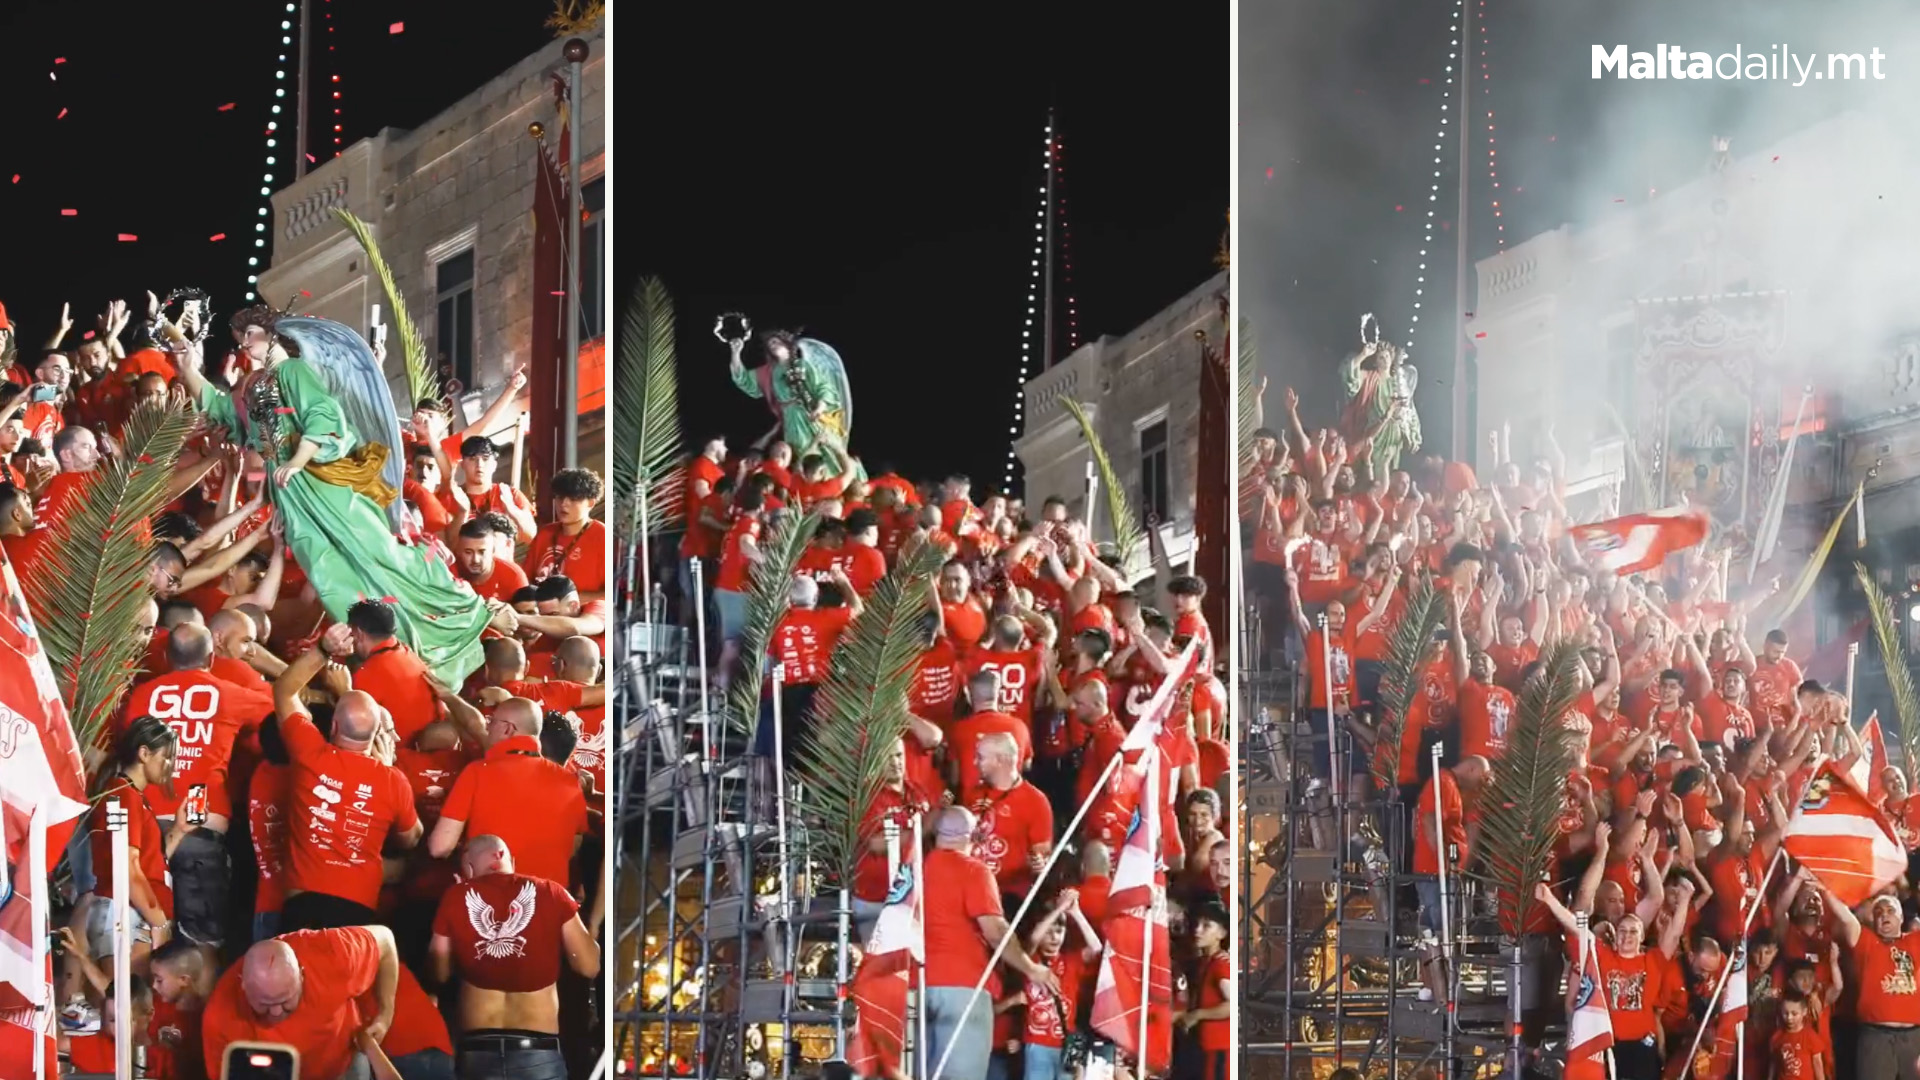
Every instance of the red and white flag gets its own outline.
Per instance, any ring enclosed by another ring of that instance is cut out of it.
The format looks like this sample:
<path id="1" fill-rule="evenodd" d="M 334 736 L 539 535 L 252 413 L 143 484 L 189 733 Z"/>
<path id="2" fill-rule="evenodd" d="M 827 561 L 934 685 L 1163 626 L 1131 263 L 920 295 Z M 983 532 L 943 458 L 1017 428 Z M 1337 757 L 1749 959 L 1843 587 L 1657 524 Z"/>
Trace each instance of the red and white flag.
<path id="1" fill-rule="evenodd" d="M 902 1070 L 910 982 L 915 965 L 924 963 L 924 936 L 917 881 L 922 867 L 918 855 L 919 819 L 916 814 L 911 835 L 915 846 L 915 858 L 901 863 L 849 991 L 858 1013 L 847 1056 L 855 1076 L 869 1077 L 888 1076 Z"/>
<path id="2" fill-rule="evenodd" d="M 1579 941 L 1578 971 L 1569 1014 L 1565 1074 L 1568 1080 L 1597 1080 L 1608 1076 L 1603 1053 L 1613 1045 L 1610 1011 L 1597 958 L 1597 943 L 1591 931 L 1583 931 Z"/>
<path id="3" fill-rule="evenodd" d="M 1908 858 L 1884 812 L 1870 800 L 1850 778 L 1828 761 L 1822 762 L 1787 827 L 1783 841 L 1786 852 L 1815 875 L 1835 897 L 1850 908 L 1859 905 L 1905 871 Z"/>
<path id="4" fill-rule="evenodd" d="M 1706 538 L 1710 520 L 1704 509 L 1680 508 L 1626 516 L 1603 522 L 1575 527 L 1571 533 L 1586 561 L 1596 569 L 1624 576 L 1658 567 L 1668 556 L 1699 544 Z"/>
<path id="5" fill-rule="evenodd" d="M 1875 806 L 1884 807 L 1887 796 L 1883 773 L 1888 762 L 1880 723 L 1875 710 L 1859 733 L 1863 752 L 1850 771 L 1850 777 Z"/>
<path id="6" fill-rule="evenodd" d="M 1140 771 L 1135 816 L 1113 875 L 1108 903 L 1109 916 L 1101 932 L 1105 943 L 1092 1009 L 1092 1027 L 1137 1062 L 1144 1058 L 1146 1072 L 1157 1073 L 1170 1068 L 1172 1047 L 1172 981 L 1158 806 L 1158 747 L 1150 744 L 1137 765 L 1129 763 L 1121 772 Z"/>
<path id="7" fill-rule="evenodd" d="M 1710 1058 L 1704 1067 L 1696 1071 L 1701 1080 L 1733 1080 L 1738 1074 L 1738 1066 L 1743 1047 L 1741 1024 L 1748 1017 L 1748 972 L 1745 947 L 1743 943 L 1735 949 L 1730 959 L 1714 1029 Z"/>
<path id="8" fill-rule="evenodd" d="M 66 710 L 11 565 L 0 560 L 0 681 L 0 830 L 4 835 L 4 879 L 0 883 L 0 1066 L 20 1066 L 19 1072 L 0 1070 L 5 1080 L 33 1075 L 34 1032 L 51 1035 L 51 970 L 45 944 L 49 930 L 51 858 L 57 859 L 69 840 L 76 820 L 88 811 L 83 766 Z"/>

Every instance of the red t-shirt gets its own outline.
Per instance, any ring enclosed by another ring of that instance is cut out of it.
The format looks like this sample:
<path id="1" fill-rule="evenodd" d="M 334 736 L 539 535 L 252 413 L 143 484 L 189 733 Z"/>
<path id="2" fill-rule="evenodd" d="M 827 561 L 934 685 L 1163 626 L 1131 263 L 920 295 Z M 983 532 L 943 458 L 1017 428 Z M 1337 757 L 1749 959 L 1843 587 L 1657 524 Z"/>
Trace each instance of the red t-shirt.
<path id="1" fill-rule="evenodd" d="M 395 765 L 406 777 L 417 813 L 425 829 L 431 829 L 438 821 L 450 790 L 461 772 L 471 759 L 471 755 L 461 747 L 429 751 L 418 750 L 409 745 L 396 749 Z"/>
<path id="2" fill-rule="evenodd" d="M 1656 1009 L 1663 992 L 1663 964 L 1644 951 L 1632 958 L 1623 958 L 1604 942 L 1595 942 L 1596 960 L 1606 992 L 1611 1015 L 1613 1036 L 1616 1042 L 1637 1042 L 1655 1034 Z"/>
<path id="3" fill-rule="evenodd" d="M 463 981 L 478 988 L 517 993 L 533 992 L 557 984 L 564 955 L 563 930 L 580 908 L 560 882 L 526 875 L 494 873 L 461 883 L 443 896 L 433 923 L 432 934 L 450 939 L 454 963 Z"/>
<path id="4" fill-rule="evenodd" d="M 1774 1076 L 1784 1080 L 1812 1080 L 1816 1076 L 1814 1060 L 1823 1056 L 1825 1049 L 1824 1042 L 1809 1020 L 1800 1031 L 1779 1030 L 1772 1037 L 1771 1048 L 1775 1063 Z M 1830 1068 L 1825 1080 L 1835 1080 Z"/>
<path id="5" fill-rule="evenodd" d="M 1731 747 L 1735 739 L 1750 738 L 1755 735 L 1754 719 L 1747 709 L 1735 702 L 1729 702 L 1717 692 L 1702 698 L 1696 710 L 1702 719 L 1704 741 L 1719 743 Z"/>
<path id="6" fill-rule="evenodd" d="M 940 638 L 932 647 L 921 654 L 913 683 L 909 691 L 909 711 L 919 717 L 939 724 L 944 729 L 951 720 L 960 688 L 957 677 L 958 668 L 955 647 L 947 638 Z"/>
<path id="7" fill-rule="evenodd" d="M 1920 1024 L 1920 992 L 1916 992 L 1914 972 L 1916 957 L 1920 957 L 1920 930 L 1910 931 L 1891 942 L 1885 941 L 1869 927 L 1863 930 L 1857 943 L 1849 954 L 1851 960 L 1850 983 L 1859 989 L 1855 1015 L 1860 1024 L 1911 1026 Z"/>
<path id="8" fill-rule="evenodd" d="M 279 722 L 280 732 L 291 761 L 287 891 L 318 891 L 372 908 L 377 907 L 382 880 L 381 848 L 390 832 L 404 832 L 414 829 L 418 819 L 404 774 L 363 754 L 344 750 L 327 743 L 306 715 L 298 713 Z"/>
<path id="9" fill-rule="evenodd" d="M 1026 649 L 1010 652 L 983 648 L 964 661 L 965 680 L 970 681 L 973 675 L 984 670 L 993 670 L 999 674 L 999 693 L 997 701 L 989 706 L 995 710 L 1017 717 L 1025 724 L 1031 725 L 1034 695 L 1041 678 L 1041 657 L 1038 649 Z M 976 703 L 976 707 L 984 707 L 988 703 Z"/>
<path id="10" fill-rule="evenodd" d="M 782 664 L 785 682 L 794 685 L 817 685 L 827 678 L 831 653 L 852 619 L 851 608 L 790 609 L 769 637 L 769 656 Z"/>
<path id="11" fill-rule="evenodd" d="M 255 770 L 250 781 L 248 803 L 249 831 L 258 869 L 258 884 L 254 909 L 256 913 L 278 912 L 284 904 L 288 865 L 287 810 L 291 767 L 262 762 Z"/>
<path id="12" fill-rule="evenodd" d="M 978 918 L 1003 915 L 999 889 L 991 870 L 980 860 L 950 849 L 934 849 L 924 854 L 923 863 L 927 901 L 924 916 L 925 980 L 929 987 L 972 989 L 987 970 L 991 953 L 978 924 Z M 989 991 L 997 993 L 998 976 L 989 980 Z"/>
<path id="13" fill-rule="evenodd" d="M 1509 729 L 1516 712 L 1516 702 L 1512 691 L 1500 686 L 1484 684 L 1475 679 L 1470 679 L 1458 688 L 1457 710 L 1460 732 L 1461 754 L 1486 757 L 1491 761 L 1498 760 L 1506 748 Z"/>
<path id="14" fill-rule="evenodd" d="M 958 768 L 959 784 L 957 790 L 970 793 L 981 781 L 975 760 L 976 745 L 980 740 L 990 734 L 1002 733 L 1012 736 L 1017 745 L 1022 771 L 1033 756 L 1029 725 L 1017 718 L 995 710 L 975 713 L 952 724 L 947 733 L 948 758 Z"/>
<path id="15" fill-rule="evenodd" d="M 973 654 L 978 648 L 986 630 L 987 619 L 985 611 L 977 599 L 970 596 L 958 602 L 942 602 L 943 621 L 946 635 L 953 644 L 959 657 L 964 660 Z"/>
<path id="16" fill-rule="evenodd" d="M 1352 705 L 1355 688 L 1353 659 L 1355 646 L 1351 617 L 1340 631 L 1314 629 L 1308 636 L 1306 644 L 1307 670 L 1311 685 L 1311 708 L 1323 711 L 1329 707 L 1329 690 L 1332 694 L 1331 705 Z"/>
<path id="17" fill-rule="evenodd" d="M 550 523 L 541 528 L 530 546 L 523 566 L 527 580 L 536 582 L 558 573 L 568 578 L 582 595 L 606 592 L 607 562 L 607 529 L 604 523 L 590 519 L 578 534 L 566 535 L 558 523 Z"/>
<path id="18" fill-rule="evenodd" d="M 541 757 L 537 738 L 519 734 L 489 747 L 484 760 L 462 770 L 442 810 L 442 817 L 465 822 L 465 836 L 500 836 L 514 856 L 517 871 L 568 885 L 575 838 L 588 832 L 589 822 L 583 791 L 573 771 Z"/>
<path id="19" fill-rule="evenodd" d="M 745 592 L 748 582 L 748 561 L 741 549 L 741 541 L 743 537 L 751 539 L 757 543 L 761 536 L 761 524 L 756 518 L 742 517 L 733 522 L 722 542 L 719 570 L 712 583 L 715 589 L 733 592 Z"/>
<path id="20" fill-rule="evenodd" d="M 885 823 L 890 820 L 899 828 L 899 858 L 904 862 L 911 860 L 914 845 L 919 841 L 912 828 L 914 815 L 931 813 L 933 802 L 914 782 L 909 768 L 909 777 L 900 792 L 883 785 L 866 813 L 861 832 L 862 837 L 884 837 Z M 861 900 L 876 903 L 886 901 L 892 882 L 889 874 L 888 854 L 864 849 L 856 868 L 854 895 Z M 909 745 L 909 760 L 913 760 L 914 750 Z"/>
<path id="21" fill-rule="evenodd" d="M 1024 1041 L 1031 1045 L 1064 1048 L 1067 1033 L 1076 1028 L 1082 986 L 1086 979 L 1087 967 L 1079 952 L 1064 950 L 1044 962 L 1057 978 L 1059 989 L 1058 994 L 1029 983 L 1025 987 L 1025 1020 Z"/>
<path id="22" fill-rule="evenodd" d="M 982 783 L 968 789 L 963 802 L 976 815 L 973 852 L 993 873 L 1003 893 L 1018 895 L 1035 886 L 1034 873 L 1026 862 L 1035 848 L 1051 844 L 1053 837 L 1053 815 L 1050 801 L 1033 785 L 1017 779 L 1013 787 L 1003 792 Z"/>
<path id="23" fill-rule="evenodd" d="M 476 581 L 466 576 L 464 569 L 460 571 L 460 577 L 483 599 L 510 602 L 513 595 L 528 584 L 527 574 L 518 566 L 508 561 L 495 557 L 492 561 L 492 566 L 484 580 Z"/>
<path id="24" fill-rule="evenodd" d="M 356 1051 L 353 1035 L 365 1024 L 359 1000 L 373 991 L 379 973 L 380 951 L 373 934 L 361 927 L 292 932 L 279 938 L 292 948 L 301 973 L 302 991 L 298 1008 L 274 1024 L 255 1016 L 241 988 L 244 964 L 233 964 L 220 978 L 205 1008 L 202 1021 L 202 1043 L 210 1072 L 218 1070 L 230 1042 L 264 1042 L 292 1046 L 301 1056 L 301 1075 L 316 1080 L 336 1080 L 346 1072 Z"/>
<path id="25" fill-rule="evenodd" d="M 274 710 L 272 697 L 219 679 L 202 670 L 166 673 L 132 688 L 124 702 L 128 719 L 149 716 L 165 721 L 180 739 L 172 785 L 175 794 L 170 797 L 162 786 L 148 788 L 148 802 L 157 816 L 173 817 L 193 784 L 206 784 L 209 812 L 231 817 L 234 803 L 226 785 L 228 766 L 241 729 L 254 727 Z"/>
<path id="26" fill-rule="evenodd" d="M 1227 953 L 1222 951 L 1215 953 L 1204 962 L 1200 976 L 1198 1002 L 1199 1008 L 1213 1008 L 1228 1000 L 1221 991 L 1221 983 L 1231 986 L 1233 978 L 1233 964 Z M 1207 1052 L 1220 1052 L 1232 1049 L 1229 1018 L 1202 1020 L 1198 1026 L 1200 1049 Z"/>
<path id="27" fill-rule="evenodd" d="M 427 666 L 410 648 L 396 641 L 374 650 L 353 674 L 354 688 L 368 693 L 391 713 L 398 738 L 402 744 L 410 743 L 421 729 L 442 718 L 442 707 L 430 682 Z"/>
<path id="28" fill-rule="evenodd" d="M 1462 866 L 1470 859 L 1467 851 L 1463 801 L 1455 778 L 1450 770 L 1443 770 L 1425 784 L 1417 805 L 1417 822 L 1415 826 L 1415 847 L 1414 870 L 1415 874 L 1437 874 L 1440 870 L 1440 854 L 1429 839 L 1426 824 L 1434 819 L 1437 799 L 1443 827 L 1442 843 L 1459 846 Z"/>
<path id="29" fill-rule="evenodd" d="M 410 969 L 404 963 L 399 966 L 392 1026 L 380 1044 L 384 1052 L 393 1059 L 428 1050 L 438 1050 L 451 1056 L 453 1052 L 449 1031 L 436 1003 L 426 992 Z M 358 1002 L 362 1015 L 370 1018 L 378 1014 L 378 996 L 371 990 Z"/>
<path id="30" fill-rule="evenodd" d="M 135 862 L 152 888 L 159 907 L 171 916 L 173 909 L 172 889 L 162 834 L 157 819 L 142 796 L 124 777 L 117 777 L 108 783 L 88 819 L 89 839 L 96 882 L 95 895 L 100 898 L 112 897 L 112 840 L 107 825 L 107 806 L 109 798 L 119 798 L 127 814 L 128 845 L 138 851 Z"/>

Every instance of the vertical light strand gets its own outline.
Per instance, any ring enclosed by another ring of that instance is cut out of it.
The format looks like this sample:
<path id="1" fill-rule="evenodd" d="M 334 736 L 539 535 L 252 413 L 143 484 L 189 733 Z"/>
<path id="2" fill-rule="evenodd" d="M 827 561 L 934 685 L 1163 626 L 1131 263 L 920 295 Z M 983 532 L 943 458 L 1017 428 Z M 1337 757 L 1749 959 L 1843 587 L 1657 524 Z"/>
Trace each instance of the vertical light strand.
<path id="1" fill-rule="evenodd" d="M 1066 313 L 1066 352 L 1070 354 L 1078 347 L 1079 341 L 1077 330 L 1077 305 L 1073 293 L 1071 240 L 1064 170 L 1064 138 L 1058 136 L 1053 143 L 1053 172 L 1059 254 Z"/>
<path id="2" fill-rule="evenodd" d="M 1017 440 L 1023 426 L 1024 389 L 1032 371 L 1035 348 L 1036 321 L 1044 325 L 1044 320 L 1038 319 L 1042 296 L 1046 259 L 1046 230 L 1050 206 L 1048 179 L 1052 174 L 1055 158 L 1055 142 L 1052 120 L 1050 115 L 1043 140 L 1041 184 L 1038 188 L 1039 202 L 1035 220 L 1034 247 L 1030 262 L 1030 277 L 1021 343 L 1021 358 L 1010 434 Z M 1014 491 L 1019 466 L 1017 449 L 1010 445 L 1002 490 L 1010 495 Z"/>
<path id="3" fill-rule="evenodd" d="M 1498 249 L 1504 250 L 1505 241 L 1501 205 L 1501 186 L 1498 180 L 1498 167 L 1494 111 L 1489 108 L 1486 112 L 1487 152 L 1487 165 L 1491 191 L 1490 199 Z M 1481 95 L 1483 101 L 1489 101 L 1490 79 L 1487 24 L 1485 10 L 1486 0 L 1476 0 L 1478 10 L 1477 29 L 1480 40 L 1479 55 L 1483 84 Z"/>
<path id="4" fill-rule="evenodd" d="M 249 255 L 246 300 L 256 301 L 259 269 L 265 246 L 268 227 L 272 220 L 271 195 L 279 153 L 279 119 L 283 114 L 283 103 L 286 93 L 287 68 L 293 42 L 293 16 L 298 6 L 290 1 L 285 6 L 285 16 L 281 23 L 282 39 L 275 70 L 276 86 L 265 131 L 266 147 L 265 170 L 260 191 L 263 201 L 257 212 L 254 252 Z M 301 148 L 295 147 L 294 154 L 301 153 Z"/>
<path id="5" fill-rule="evenodd" d="M 342 151 L 343 133 L 341 80 L 334 41 L 335 27 L 332 21 L 331 0 L 325 0 L 324 18 L 330 76 L 329 83 L 331 91 L 328 99 L 331 103 L 333 157 L 339 157 Z"/>
<path id="6" fill-rule="evenodd" d="M 1412 357 L 1420 317 L 1427 265 L 1426 260 L 1432 248 L 1443 159 L 1443 151 L 1449 123 L 1455 62 L 1458 58 L 1460 24 L 1466 14 L 1465 0 L 1456 0 L 1454 13 L 1451 17 L 1448 61 L 1443 82 L 1440 128 L 1435 134 L 1432 180 L 1417 268 L 1414 308 L 1406 335 L 1406 356 Z M 1461 183 L 1466 182 L 1463 176 L 1458 178 Z"/>

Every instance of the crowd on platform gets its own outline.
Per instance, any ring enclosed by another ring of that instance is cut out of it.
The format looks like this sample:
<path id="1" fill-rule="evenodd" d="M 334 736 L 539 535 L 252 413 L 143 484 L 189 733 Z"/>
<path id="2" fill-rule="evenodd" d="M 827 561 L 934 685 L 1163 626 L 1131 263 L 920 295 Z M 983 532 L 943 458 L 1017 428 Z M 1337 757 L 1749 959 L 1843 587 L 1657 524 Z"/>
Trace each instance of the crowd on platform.
<path id="1" fill-rule="evenodd" d="M 85 756 L 94 805 L 69 844 L 56 900 L 58 1049 L 65 1070 L 112 1074 L 118 1038 L 130 1040 L 143 1075 L 171 1080 L 218 1078 L 230 1042 L 261 1041 L 294 1046 L 304 1077 L 562 1077 L 599 1057 L 592 1001 L 599 963 L 601 823 L 607 552 L 606 527 L 591 516 L 604 491 L 594 470 L 566 469 L 546 479 L 551 500 L 538 502 L 518 469 L 524 372 L 457 432 L 450 404 L 427 399 L 399 412 L 403 446 L 381 447 L 351 435 L 353 404 L 325 391 L 274 327 L 284 314 L 256 306 L 232 317 L 232 350 L 188 313 L 172 320 L 150 293 L 144 319 L 116 301 L 83 336 L 66 316 L 32 340 L 0 310 L 0 350 L 12 359 L 0 389 L 0 543 L 18 579 L 42 573 L 64 516 L 78 512 L 115 464 L 129 419 L 150 403 L 195 411 L 196 426 L 168 481 L 165 506 L 141 524 L 151 533 L 150 598 L 137 628 L 146 644 L 129 689 Z M 477 617 L 470 638 L 426 659 L 410 643 L 420 627 L 451 615 L 419 606 L 419 590 L 335 602 L 343 573 L 376 576 L 391 549 Z M 377 484 L 343 484 L 328 467 L 383 459 L 404 454 L 403 474 L 404 527 L 388 528 L 385 508 L 366 510 L 378 523 L 354 549 L 314 541 L 310 520 L 369 496 Z M 125 814 L 129 987 L 116 987 L 112 814 Z M 121 989 L 133 1012 L 115 1015 Z"/>
<path id="2" fill-rule="evenodd" d="M 1109 763 L 1127 753 L 1122 744 L 1164 680 L 1174 679 L 1158 742 L 1160 805 L 1142 809 L 1163 841 L 1160 861 L 1172 950 L 1171 1000 L 1155 999 L 1155 1020 L 1173 1030 L 1172 1075 L 1225 1080 L 1233 979 L 1227 957 L 1231 854 L 1222 799 L 1229 762 L 1227 706 L 1213 634 L 1199 610 L 1209 584 L 1187 575 L 1160 581 L 1157 611 L 1102 556 L 1064 500 L 977 493 L 965 475 L 916 484 L 884 468 L 871 476 L 837 444 L 797 462 L 785 442 L 737 452 L 715 437 L 693 457 L 687 472 L 682 581 L 699 560 L 721 648 L 720 679 L 735 677 L 749 608 L 747 589 L 779 515 L 810 511 L 823 519 L 790 584 L 790 609 L 771 634 L 763 661 L 782 670 L 782 754 L 791 763 L 801 750 L 836 649 L 889 569 L 921 545 L 937 545 L 945 556 L 918 626 L 922 649 L 908 700 L 912 720 L 863 827 L 869 845 L 852 884 L 857 943 L 867 943 L 918 837 L 921 842 L 927 1068 L 951 1080 L 1050 1080 L 1080 1075 L 1089 1054 L 1114 1056 L 1089 1025 L 1116 865 L 1133 825 L 1132 808 L 1104 795 Z M 897 1044 L 865 1075 L 904 1077 Z M 1089 799 L 1093 807 L 1076 833 L 1066 828 Z M 770 725 L 763 722 L 759 753 L 773 753 Z M 1189 643 L 1200 662 L 1174 670 Z"/>
<path id="3" fill-rule="evenodd" d="M 1473 910 L 1471 874 L 1486 870 L 1481 799 L 1501 769 L 1522 698 L 1543 675 L 1542 652 L 1567 642 L 1579 648 L 1579 696 L 1555 725 L 1571 756 L 1551 866 L 1526 926 L 1499 929 L 1554 944 L 1529 955 L 1526 1039 L 1540 1051 L 1543 1021 L 1606 1005 L 1613 1060 L 1570 1051 L 1566 1076 L 1619 1076 L 1787 1077 L 1912 1076 L 1920 1055 L 1920 898 L 1911 873 L 1850 906 L 1825 868 L 1778 855 L 1803 796 L 1823 799 L 1846 778 L 1883 812 L 1907 850 L 1920 845 L 1920 810 L 1899 768 L 1889 766 L 1874 723 L 1860 727 L 1844 695 L 1804 676 L 1786 632 L 1750 621 L 1779 585 L 1728 580 L 1732 539 L 1718 533 L 1638 574 L 1617 575 L 1573 536 L 1577 527 L 1619 520 L 1607 492 L 1581 513 L 1570 512 L 1561 456 L 1546 428 L 1529 463 L 1514 461 L 1500 432 L 1491 435 L 1492 476 L 1435 456 L 1376 468 L 1368 431 L 1306 428 L 1290 388 L 1281 430 L 1259 429 L 1239 502 L 1251 544 L 1245 565 L 1269 658 L 1296 665 L 1307 688 L 1298 701 L 1317 731 L 1329 715 L 1353 753 L 1350 782 L 1401 806 L 1417 893 L 1425 986 L 1418 994 L 1439 1010 L 1452 990 L 1435 938 Z M 1445 597 L 1444 631 L 1426 643 L 1397 745 L 1384 738 L 1381 680 L 1398 621 L 1418 581 L 1431 580 Z M 1335 778 L 1322 750 L 1310 785 L 1323 792 Z M 1440 918 L 1442 866 L 1460 899 Z M 1509 912 L 1513 897 L 1484 897 Z"/>

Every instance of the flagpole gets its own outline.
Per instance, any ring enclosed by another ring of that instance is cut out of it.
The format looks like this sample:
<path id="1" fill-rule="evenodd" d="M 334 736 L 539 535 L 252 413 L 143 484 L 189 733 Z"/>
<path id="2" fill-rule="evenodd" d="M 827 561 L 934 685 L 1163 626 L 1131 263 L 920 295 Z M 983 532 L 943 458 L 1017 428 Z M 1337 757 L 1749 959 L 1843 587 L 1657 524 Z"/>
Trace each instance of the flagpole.
<path id="1" fill-rule="evenodd" d="M 1796 411 L 1793 433 L 1789 438 L 1767 505 L 1764 510 L 1758 542 L 1754 546 L 1747 577 L 1750 586 L 1759 566 L 1771 555 L 1784 513 L 1785 501 L 1795 449 L 1797 444 L 1806 407 L 1813 391 L 1810 386 L 1805 389 Z"/>
<path id="2" fill-rule="evenodd" d="M 1746 1024 L 1744 1019 L 1735 1024 L 1735 1080 L 1744 1080 L 1745 1046 L 1744 1039 Z"/>
<path id="3" fill-rule="evenodd" d="M 919 1066 L 914 1076 L 926 1077 L 926 997 L 927 993 L 926 978 L 924 932 L 925 889 L 923 850 L 924 827 L 921 814 L 916 813 L 912 819 L 913 837 L 912 854 L 916 910 L 915 927 L 921 939 L 919 961 L 915 966 L 917 971 L 918 993 L 915 1009 L 917 1034 L 916 1045 Z"/>
<path id="4" fill-rule="evenodd" d="M 779 962 L 783 968 L 784 984 L 781 1014 L 781 1061 L 779 1074 L 783 1079 L 790 1074 L 793 1039 L 791 1019 L 796 989 L 791 943 L 793 931 L 792 893 L 789 880 L 790 862 L 784 763 L 784 741 L 782 727 L 782 709 L 784 661 L 772 664 L 771 709 L 775 809 L 779 865 L 778 882 L 782 928 Z"/>
<path id="5" fill-rule="evenodd" d="M 32 964 L 37 977 L 43 976 L 47 969 L 46 949 L 50 916 L 47 889 L 51 878 L 46 863 L 46 811 L 45 799 L 36 802 L 29 824 L 29 873 L 34 891 L 32 895 Z M 46 1043 L 49 1037 L 48 1026 L 57 1023 L 58 1000 L 50 985 L 41 987 L 44 1001 L 36 1004 L 33 1031 L 35 1077 L 39 1080 L 46 1080 Z"/>
<path id="6" fill-rule="evenodd" d="M 132 1080 L 131 968 L 130 959 L 132 935 L 129 905 L 130 876 L 129 865 L 129 839 L 127 833 L 127 809 L 118 797 L 108 801 L 108 827 L 110 831 L 112 894 L 114 1001 L 116 1080 Z"/>
<path id="7" fill-rule="evenodd" d="M 1438 859 L 1441 906 L 1441 990 L 1446 996 L 1443 1035 L 1443 1055 L 1450 1073 L 1453 1069 L 1453 1035 L 1455 1023 L 1455 997 L 1452 972 L 1452 952 L 1448 863 L 1452 854 L 1446 836 L 1440 785 L 1442 746 L 1436 743 L 1431 752 L 1435 793 L 1434 821 Z"/>
<path id="8" fill-rule="evenodd" d="M 1172 673 L 1189 671 L 1199 644 L 1194 640 L 1179 656 L 1146 708 L 1139 723 L 1149 723 L 1147 718 L 1166 711 L 1169 697 L 1176 692 Z M 1110 759 L 1096 783 L 1061 835 L 1076 836 L 1081 824 L 1124 759 L 1124 750 Z M 987 964 L 955 1025 L 956 1030 L 964 1026 L 1013 937 L 1011 931 L 996 944 Z M 1010 927 L 1018 926 L 1040 894 L 1037 888 L 1028 891 L 1016 912 L 1006 918 Z M 1035 877 L 1035 881 L 1044 881 L 1065 850 L 1065 845 L 1055 845 Z M 950 1040 L 927 1080 L 938 1080 L 956 1043 Z M 1157 747 L 1150 742 L 1142 760 Z"/>
<path id="9" fill-rule="evenodd" d="M 1157 829 L 1154 835 L 1156 848 L 1153 854 L 1155 870 L 1149 880 L 1149 915 L 1143 922 L 1143 947 L 1141 955 L 1141 985 L 1139 1035 L 1136 1047 L 1137 1076 L 1143 1078 L 1151 1076 L 1151 1064 L 1147 1051 L 1150 1006 L 1153 994 L 1152 975 L 1155 913 L 1163 901 L 1157 883 L 1163 844 Z M 1147 812 L 1157 814 L 1161 807 L 1158 789 L 1159 769 L 1156 746 L 1143 756 L 1143 762 L 1148 764 L 1145 786 Z"/>
<path id="10" fill-rule="evenodd" d="M 1857 659 L 1859 652 L 1859 643 L 1855 642 L 1849 644 L 1847 648 L 1846 684 L 1846 697 L 1850 707 L 1853 700 Z"/>

